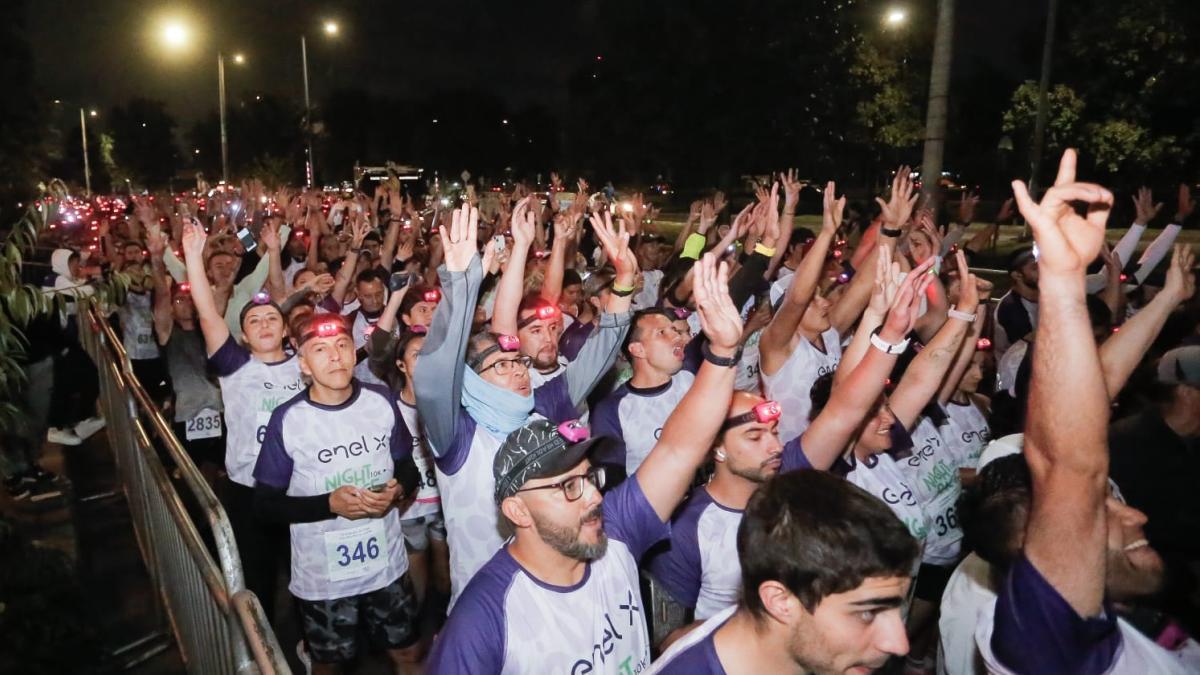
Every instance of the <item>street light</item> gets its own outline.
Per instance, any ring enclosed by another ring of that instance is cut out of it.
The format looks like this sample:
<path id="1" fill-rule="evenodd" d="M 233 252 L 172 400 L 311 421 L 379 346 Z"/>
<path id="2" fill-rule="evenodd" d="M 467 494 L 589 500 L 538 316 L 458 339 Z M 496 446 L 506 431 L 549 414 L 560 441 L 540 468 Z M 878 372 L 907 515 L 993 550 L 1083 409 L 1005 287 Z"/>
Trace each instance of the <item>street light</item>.
<path id="1" fill-rule="evenodd" d="M 234 63 L 241 65 L 245 63 L 245 59 L 244 55 L 240 53 L 237 53 L 232 56 Z"/>
<path id="2" fill-rule="evenodd" d="M 898 7 L 893 7 L 888 10 L 884 17 L 884 23 L 890 27 L 898 27 L 906 22 L 908 17 L 908 13 L 904 8 Z"/>
<path id="3" fill-rule="evenodd" d="M 181 48 L 185 46 L 189 40 L 190 36 L 190 32 L 187 26 L 178 20 L 173 20 L 166 23 L 163 28 L 162 35 L 164 43 L 168 46 L 174 48 Z"/>
<path id="4" fill-rule="evenodd" d="M 93 109 L 88 112 L 89 116 L 94 118 L 98 116 L 98 111 L 94 109 Z"/>
<path id="5" fill-rule="evenodd" d="M 305 122 L 304 126 L 306 137 L 306 185 L 311 188 L 315 180 L 315 165 L 312 140 L 312 128 L 310 94 L 306 40 L 306 36 L 302 34 L 300 38 L 301 46 L 303 82 L 305 105 Z M 338 23 L 332 20 L 324 20 L 323 25 L 323 32 L 330 37 L 334 37 L 338 34 L 340 29 Z"/>
<path id="6" fill-rule="evenodd" d="M 221 148 L 222 162 L 222 176 L 225 183 L 229 182 L 226 110 L 225 60 L 222 53 L 218 51 L 218 68 Z M 234 63 L 239 64 L 245 64 L 245 58 L 243 54 L 237 53 L 232 56 Z"/>

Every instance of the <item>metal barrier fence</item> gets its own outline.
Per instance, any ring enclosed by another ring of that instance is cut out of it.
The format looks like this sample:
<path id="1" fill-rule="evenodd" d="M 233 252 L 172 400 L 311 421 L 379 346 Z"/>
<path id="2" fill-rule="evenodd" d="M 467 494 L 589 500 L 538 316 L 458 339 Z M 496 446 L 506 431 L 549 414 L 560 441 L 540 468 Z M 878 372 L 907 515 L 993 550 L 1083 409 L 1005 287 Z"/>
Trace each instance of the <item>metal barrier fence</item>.
<path id="1" fill-rule="evenodd" d="M 236 674 L 291 675 L 277 640 L 257 598 L 244 587 L 242 569 L 230 522 L 215 494 L 178 441 L 169 425 L 136 378 L 119 337 L 94 305 L 80 305 L 79 338 L 99 371 L 101 406 L 122 489 L 128 503 L 137 541 L 159 601 L 160 616 L 168 622 L 189 674 Z M 155 440 L 169 455 L 207 523 L 219 561 L 215 561 L 156 450 Z"/>

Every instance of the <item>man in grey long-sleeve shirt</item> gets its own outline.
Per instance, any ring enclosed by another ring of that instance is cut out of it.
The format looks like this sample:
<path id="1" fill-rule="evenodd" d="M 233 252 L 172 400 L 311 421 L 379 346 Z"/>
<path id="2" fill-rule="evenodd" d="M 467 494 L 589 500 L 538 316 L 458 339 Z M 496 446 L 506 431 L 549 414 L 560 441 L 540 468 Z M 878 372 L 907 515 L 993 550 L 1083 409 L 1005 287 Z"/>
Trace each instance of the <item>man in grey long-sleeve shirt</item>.
<path id="1" fill-rule="evenodd" d="M 534 390 L 529 382 L 528 358 L 503 350 L 494 335 L 469 336 L 482 270 L 475 248 L 475 211 L 455 211 L 453 223 L 443 238 L 445 264 L 439 271 L 443 293 L 413 375 L 419 413 L 435 460 L 451 554 L 452 603 L 472 576 L 502 545 L 494 500 L 493 459 L 505 436 L 535 415 L 561 423 L 575 417 L 575 410 L 611 366 L 629 327 L 629 294 L 611 297 L 598 327 L 565 373 Z M 637 264 L 626 243 L 616 237 L 606 223 L 601 223 L 596 233 L 610 250 L 610 259 L 618 261 L 618 288 L 632 287 Z M 526 217 L 524 213 L 514 212 L 514 219 Z"/>

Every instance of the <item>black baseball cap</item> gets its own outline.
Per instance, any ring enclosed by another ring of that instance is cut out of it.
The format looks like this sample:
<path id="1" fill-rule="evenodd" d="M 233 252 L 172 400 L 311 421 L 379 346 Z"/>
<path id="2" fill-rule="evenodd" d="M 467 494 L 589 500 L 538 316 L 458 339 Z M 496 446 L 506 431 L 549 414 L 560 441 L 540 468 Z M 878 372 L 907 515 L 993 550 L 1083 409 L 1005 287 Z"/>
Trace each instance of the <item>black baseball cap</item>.
<path id="1" fill-rule="evenodd" d="M 595 448 L 612 440 L 607 437 L 597 436 L 573 443 L 559 431 L 559 426 L 545 419 L 537 419 L 529 422 L 509 434 L 498 450 L 494 460 L 493 471 L 495 482 L 494 498 L 497 504 L 514 494 L 529 480 L 559 475 L 580 463 Z"/>

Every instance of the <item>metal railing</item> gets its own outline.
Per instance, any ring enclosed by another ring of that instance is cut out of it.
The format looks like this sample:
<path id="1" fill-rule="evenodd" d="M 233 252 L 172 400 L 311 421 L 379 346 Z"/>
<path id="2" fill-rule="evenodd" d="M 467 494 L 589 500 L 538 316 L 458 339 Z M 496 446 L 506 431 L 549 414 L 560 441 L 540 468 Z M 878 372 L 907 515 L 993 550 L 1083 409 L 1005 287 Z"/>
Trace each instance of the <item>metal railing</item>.
<path id="1" fill-rule="evenodd" d="M 93 360 L 99 373 L 101 406 L 120 481 L 131 514 L 137 542 L 159 602 L 159 616 L 169 624 L 189 673 L 291 675 L 277 640 L 256 596 L 245 589 L 241 564 L 230 521 L 212 489 L 174 435 L 169 423 L 137 380 L 119 337 L 94 305 L 81 305 L 79 323 L 80 341 Z M 174 463 L 192 501 L 205 520 L 217 556 L 215 560 L 157 451 L 161 446 Z"/>

